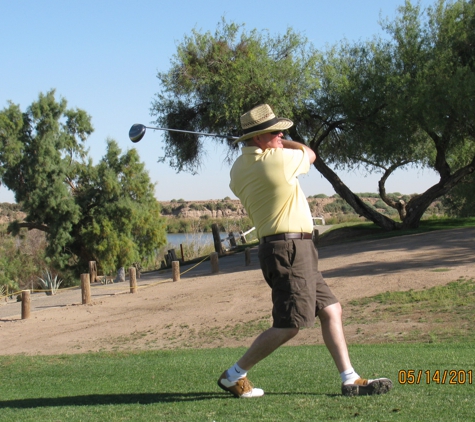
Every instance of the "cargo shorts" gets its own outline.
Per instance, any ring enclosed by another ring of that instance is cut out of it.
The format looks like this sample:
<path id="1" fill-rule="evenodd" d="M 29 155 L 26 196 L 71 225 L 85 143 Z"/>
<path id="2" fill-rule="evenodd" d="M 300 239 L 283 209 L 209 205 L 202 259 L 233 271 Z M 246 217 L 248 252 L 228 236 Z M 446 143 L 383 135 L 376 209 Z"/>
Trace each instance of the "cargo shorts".
<path id="1" fill-rule="evenodd" d="M 339 302 L 323 279 L 322 273 L 318 271 L 318 253 L 311 239 L 294 239 L 290 240 L 279 240 L 259 244 L 258 256 L 265 280 L 272 289 L 273 314 L 273 328 L 297 328 L 314 326 L 318 311 L 328 306 Z"/>

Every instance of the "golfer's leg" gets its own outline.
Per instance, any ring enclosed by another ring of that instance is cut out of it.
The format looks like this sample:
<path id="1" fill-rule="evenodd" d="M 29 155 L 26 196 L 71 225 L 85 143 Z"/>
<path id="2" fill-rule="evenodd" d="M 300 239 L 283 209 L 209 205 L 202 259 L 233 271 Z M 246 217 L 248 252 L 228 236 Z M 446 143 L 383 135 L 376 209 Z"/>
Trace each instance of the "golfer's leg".
<path id="1" fill-rule="evenodd" d="M 259 335 L 254 341 L 250 347 L 237 363 L 244 370 L 248 371 L 257 363 L 269 355 L 279 347 L 294 337 L 298 333 L 299 329 L 297 328 L 284 328 L 286 329 L 272 327 Z"/>
<path id="2" fill-rule="evenodd" d="M 324 308 L 318 312 L 318 316 L 321 322 L 322 334 L 325 344 L 329 351 L 340 373 L 352 367 L 350 360 L 346 341 L 344 335 L 342 321 L 342 311 L 340 303 L 335 303 Z"/>

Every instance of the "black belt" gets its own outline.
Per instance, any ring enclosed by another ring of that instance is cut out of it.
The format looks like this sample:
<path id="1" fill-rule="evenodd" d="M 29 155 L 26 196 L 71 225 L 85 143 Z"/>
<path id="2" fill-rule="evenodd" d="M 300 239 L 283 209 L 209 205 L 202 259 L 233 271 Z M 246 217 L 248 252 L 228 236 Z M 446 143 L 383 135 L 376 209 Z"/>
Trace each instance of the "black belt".
<path id="1" fill-rule="evenodd" d="M 310 233 L 282 233 L 284 234 L 279 234 L 267 236 L 261 238 L 260 241 L 261 244 L 273 241 L 283 240 L 294 239 L 312 239 L 312 234 Z"/>

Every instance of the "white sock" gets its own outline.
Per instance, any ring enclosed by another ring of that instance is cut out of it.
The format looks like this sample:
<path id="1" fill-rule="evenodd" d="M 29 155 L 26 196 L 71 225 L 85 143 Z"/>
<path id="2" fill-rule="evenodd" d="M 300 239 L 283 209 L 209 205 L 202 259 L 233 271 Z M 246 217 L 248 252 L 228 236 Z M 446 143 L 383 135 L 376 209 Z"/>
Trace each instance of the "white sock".
<path id="1" fill-rule="evenodd" d="M 343 384 L 353 384 L 356 379 L 360 378 L 360 377 L 353 368 L 354 367 L 350 367 L 350 368 L 340 373 L 340 376 Z"/>
<path id="2" fill-rule="evenodd" d="M 229 369 L 227 371 L 227 377 L 229 381 L 234 382 L 238 381 L 239 379 L 243 378 L 247 375 L 247 371 L 239 367 L 237 363 Z"/>

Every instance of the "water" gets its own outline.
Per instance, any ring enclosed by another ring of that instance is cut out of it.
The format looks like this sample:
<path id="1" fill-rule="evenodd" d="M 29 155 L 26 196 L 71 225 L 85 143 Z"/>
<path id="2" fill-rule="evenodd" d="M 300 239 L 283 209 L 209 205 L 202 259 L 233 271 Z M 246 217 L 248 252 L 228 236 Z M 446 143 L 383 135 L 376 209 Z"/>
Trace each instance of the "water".
<path id="1" fill-rule="evenodd" d="M 207 232 L 205 233 L 167 233 L 167 239 L 168 243 L 176 248 L 179 248 L 180 244 L 190 243 L 195 242 L 201 245 L 213 244 L 213 237 L 212 232 Z M 220 233 L 220 238 L 222 239 L 228 237 L 228 234 L 224 233 Z"/>

